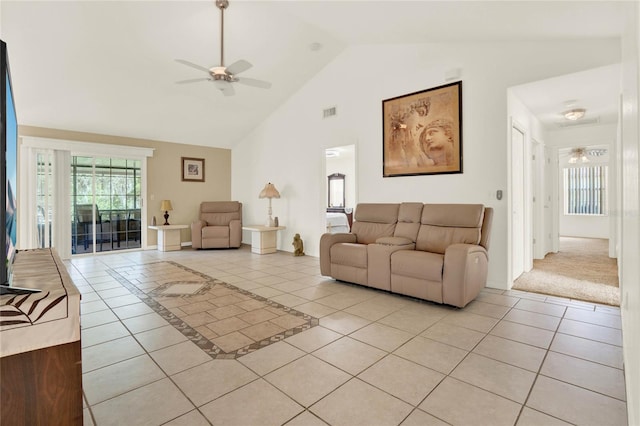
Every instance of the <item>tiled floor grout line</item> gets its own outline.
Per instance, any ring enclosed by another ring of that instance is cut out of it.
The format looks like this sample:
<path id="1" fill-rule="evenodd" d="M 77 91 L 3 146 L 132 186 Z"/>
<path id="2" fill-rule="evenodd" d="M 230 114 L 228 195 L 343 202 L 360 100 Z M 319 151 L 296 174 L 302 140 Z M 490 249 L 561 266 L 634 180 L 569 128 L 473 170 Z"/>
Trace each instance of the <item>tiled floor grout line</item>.
<path id="1" fill-rule="evenodd" d="M 326 394 L 321 398 L 313 403 L 308 406 L 310 407 L 305 407 L 298 403 L 302 407 L 304 408 L 303 412 L 296 415 L 287 421 L 287 423 L 291 421 L 306 411 L 312 415 L 317 417 L 309 408 L 323 399 L 328 397 L 331 393 L 340 388 L 355 378 L 365 383 L 366 383 L 382 392 L 411 406 L 411 411 L 407 415 L 402 421 L 406 420 L 413 412 L 419 409 L 419 405 L 423 403 L 429 396 L 447 377 L 451 377 L 450 375 L 469 355 L 472 352 L 489 336 L 492 330 L 502 321 L 510 321 L 503 318 L 514 309 L 517 309 L 517 303 L 509 307 L 509 309 L 501 318 L 496 318 L 492 316 L 484 314 L 472 313 L 489 318 L 495 319 L 496 323 L 487 331 L 483 331 L 484 336 L 470 349 L 463 349 L 467 352 L 465 355 L 456 365 L 452 367 L 448 374 L 445 374 L 441 380 L 435 385 L 427 395 L 416 404 L 405 401 L 396 396 L 381 388 L 376 385 L 369 383 L 359 377 L 357 377 L 373 365 L 375 365 L 375 363 L 365 368 L 357 374 L 352 374 L 347 371 L 341 369 L 341 368 L 330 363 L 329 364 L 336 368 L 349 374 L 350 378 L 344 382 L 334 390 Z M 281 392 L 287 395 L 285 392 L 267 380 L 265 377 L 266 376 L 271 373 L 287 366 L 299 359 L 305 356 L 310 355 L 323 362 L 327 362 L 312 353 L 338 340 L 348 337 L 355 340 L 374 348 L 380 349 L 373 345 L 365 341 L 361 341 L 351 336 L 351 335 L 364 328 L 372 324 L 378 323 L 394 329 L 402 331 L 407 331 L 400 328 L 398 328 L 393 325 L 386 324 L 380 323 L 381 320 L 391 315 L 396 312 L 400 311 L 404 308 L 400 307 L 399 308 L 384 316 L 375 320 L 371 320 L 367 318 L 363 317 L 367 322 L 366 324 L 357 329 L 353 330 L 346 334 L 338 332 L 341 336 L 337 339 L 326 344 L 321 347 L 315 348 L 312 352 L 308 352 L 304 349 L 305 354 L 291 361 L 284 365 L 282 365 L 276 369 L 263 374 L 260 374 L 249 367 L 243 364 L 247 368 L 255 374 L 256 374 L 257 378 L 237 388 L 231 390 L 223 395 L 216 396 L 215 400 L 221 398 L 226 395 L 236 390 L 246 386 L 260 379 L 264 380 L 272 386 L 273 386 Z M 553 336 L 548 346 L 545 350 L 544 356 L 539 366 L 533 383 L 529 389 L 525 402 L 521 404 L 517 402 L 515 402 L 521 405 L 516 422 L 520 417 L 533 390 L 536 382 L 541 374 L 540 373 L 547 357 L 551 351 L 551 346 L 559 333 L 559 328 L 569 308 L 575 306 L 567 305 L 563 305 L 559 305 L 565 307 L 563 315 L 560 319 L 557 326 L 553 332 Z M 144 346 L 138 340 L 129 328 L 125 325 L 123 320 L 119 316 L 113 312 L 113 308 L 107 304 L 105 300 L 112 298 L 110 297 L 104 298 L 94 287 L 94 291 L 100 299 L 107 307 L 118 319 L 117 321 L 123 325 L 130 335 L 142 348 L 147 356 L 158 366 L 165 376 L 171 380 L 174 384 L 191 403 L 195 408 L 198 411 L 204 416 L 204 413 L 200 412 L 200 407 L 196 406 L 188 397 L 182 390 L 160 366 L 155 360 Z M 399 356 L 393 353 L 408 342 L 411 341 L 417 337 L 420 337 L 431 340 L 430 338 L 421 335 L 435 325 L 440 323 L 448 316 L 452 314 L 450 311 L 449 313 L 443 317 L 439 319 L 428 327 L 418 332 L 409 332 L 414 336 L 407 340 L 401 345 L 391 350 L 382 349 L 385 353 L 383 357 L 376 362 L 378 362 L 390 356 L 390 355 Z M 361 300 L 349 306 L 345 307 L 341 309 L 337 309 L 334 313 L 340 312 L 345 313 L 349 313 L 345 311 L 354 306 L 356 306 L 368 300 L 373 299 L 378 296 L 373 296 L 368 299 Z M 489 359 L 519 368 L 522 368 L 509 363 L 492 358 L 481 354 L 476 354 L 485 357 Z M 501 338 L 533 347 L 538 348 L 537 346 L 515 340 L 499 337 Z M 505 397 L 477 386 L 469 383 L 470 386 L 477 387 L 502 398 L 506 398 Z M 94 422 L 95 420 L 91 407 L 87 401 L 87 406 Z M 284 295 L 290 295 L 297 290 L 288 290 L 283 292 Z M 421 366 L 421 364 L 419 364 L 409 359 L 401 358 L 416 365 Z M 304 303 L 311 303 L 309 302 L 317 303 L 316 299 L 308 300 Z M 573 321 L 577 321 L 592 325 L 600 325 L 578 320 Z M 290 344 L 284 339 L 280 341 L 295 347 L 297 346 Z M 528 311 L 536 314 L 547 315 L 539 312 L 533 311 Z M 589 391 L 599 393 L 599 392 L 586 388 L 582 388 Z M 602 342 L 597 340 L 593 340 L 594 342 L 607 344 L 606 342 Z M 263 285 L 263 287 L 271 287 L 276 284 L 272 284 L 270 285 Z M 508 296 L 511 297 L 515 297 L 521 300 L 525 299 L 520 297 L 514 296 Z M 467 328 L 466 327 L 455 324 L 456 328 L 457 327 Z M 607 328 L 616 329 L 615 327 L 602 326 Z M 88 279 L 84 278 L 90 286 L 91 285 Z M 188 268 L 199 271 L 192 266 Z M 569 384 L 573 386 L 578 386 L 567 382 L 563 382 Z M 604 394 L 600 394 L 612 398 L 614 397 Z M 439 342 L 446 345 L 450 345 L 449 343 Z M 180 259 L 178 259 L 173 261 L 179 263 Z M 205 403 L 200 405 L 203 406 L 207 404 L 212 401 Z M 584 309 L 581 307 L 574 307 L 577 309 Z M 554 304 L 549 302 L 539 302 L 541 303 L 545 303 Z M 526 325 L 524 324 L 515 322 L 515 324 Z M 595 312 L 595 308 L 590 312 Z M 328 329 L 335 332 L 336 331 L 329 328 Z M 192 366 L 188 368 L 193 368 L 197 366 Z M 584 338 L 579 336 L 573 336 L 575 337 Z M 355 289 L 360 286 L 354 286 Z M 491 304 L 493 304 L 489 302 L 482 302 Z M 349 314 L 350 315 L 354 315 L 359 316 L 356 314 Z M 602 314 L 606 314 L 607 313 L 599 312 Z M 322 327 L 321 323 L 317 324 Z M 250 277 L 247 281 L 251 281 Z M 586 361 L 592 362 L 594 361 L 587 360 Z M 251 292 L 251 289 L 246 291 Z M 324 316 L 320 316 L 319 319 L 320 319 Z M 422 366 L 428 369 L 429 367 Z M 270 300 L 272 298 L 265 298 Z M 112 296 L 115 297 L 121 297 L 119 296 Z M 255 269 L 259 271 L 261 269 Z M 531 298 L 526 300 L 532 300 Z M 541 330 L 545 330 L 543 327 Z M 99 290 L 102 291 L 107 291 L 105 290 Z M 575 357 L 581 359 L 583 358 Z M 532 327 L 539 328 L 534 326 Z M 543 414 L 550 415 L 545 413 Z M 130 392 L 130 390 L 126 392 Z M 433 416 L 433 414 L 429 414 Z M 143 301 L 140 302 L 144 303 Z M 167 421 L 170 422 L 171 420 Z M 529 370 L 523 369 L 529 371 Z M 86 401 L 86 395 L 85 398 Z"/>
<path id="2" fill-rule="evenodd" d="M 93 406 L 121 396 L 128 393 L 165 379 L 170 380 L 183 396 L 192 403 L 194 409 L 200 411 L 198 406 L 190 399 L 166 371 L 157 362 L 143 344 L 138 340 L 133 332 L 127 326 L 124 322 L 113 310 L 113 308 L 108 305 L 103 297 L 96 291 L 98 295 L 112 313 L 118 318 L 118 322 L 127 330 L 130 336 L 134 339 L 144 352 L 144 355 L 150 359 L 159 369 L 165 376 L 151 382 L 145 383 L 133 388 L 112 396 L 95 404 L 89 404 L 83 389 L 83 394 L 93 422 L 97 425 L 95 417 L 93 413 Z M 137 356 L 123 360 L 122 360 L 110 365 L 114 365 L 121 362 L 138 357 L 143 355 L 137 355 Z M 119 283 L 119 285 L 124 287 L 132 295 L 131 290 Z M 109 367 L 108 365 L 100 367 L 101 368 Z M 175 417 L 178 418 L 182 415 L 180 414 Z M 175 420 L 172 419 L 165 423 Z M 100 342 L 104 344 L 109 342 Z"/>
<path id="3" fill-rule="evenodd" d="M 554 377 L 550 377 L 542 374 L 542 368 L 546 360 L 550 353 L 558 353 L 564 355 L 569 356 L 589 362 L 611 368 L 616 368 L 611 366 L 575 356 L 573 355 L 568 355 L 553 351 L 551 348 L 558 334 L 565 334 L 560 331 L 560 327 L 564 319 L 570 320 L 566 316 L 570 306 L 566 306 L 562 316 L 561 316 L 552 338 L 548 348 L 545 352 L 545 354 L 536 374 L 534 381 L 529 391 L 519 416 L 520 416 L 533 391 L 534 387 L 540 376 L 546 377 L 557 381 L 589 391 L 594 392 L 606 397 L 615 399 L 626 403 L 626 400 L 620 400 L 610 395 L 605 394 L 598 391 L 574 384 Z M 600 344 L 605 344 L 609 345 L 609 343 L 591 339 L 587 339 L 580 336 L 573 336 L 599 343 Z M 571 320 L 576 321 L 592 325 L 600 325 L 577 320 Z M 617 330 L 615 327 L 606 327 L 613 330 Z M 595 313 L 595 306 L 593 311 Z M 617 346 L 616 344 L 611 346 Z M 618 369 L 624 371 L 624 369 Z"/>
<path id="4" fill-rule="evenodd" d="M 196 410 L 200 411 L 200 407 L 195 404 L 195 402 L 190 399 L 172 378 L 157 362 L 143 344 L 137 339 L 135 335 L 126 325 L 120 317 L 114 312 L 112 307 L 108 305 L 103 297 L 96 291 L 96 292 L 100 298 L 106 305 L 108 310 L 111 310 L 118 319 L 118 320 L 127 330 L 132 338 L 138 343 L 145 353 L 158 368 L 162 371 L 166 378 L 168 378 L 176 387 L 192 404 Z M 251 383 L 255 382 L 257 380 L 261 379 L 265 380 L 262 376 L 254 372 L 256 374 L 257 378 L 239 388 L 246 386 Z M 138 386 L 137 388 L 131 389 L 123 393 L 123 394 L 144 387 L 152 383 L 148 383 Z M 233 389 L 226 393 L 218 396 L 213 400 L 221 398 L 237 389 Z M 95 419 L 92 411 L 90 406 L 87 400 L 87 407 L 89 408 L 92 418 L 95 424 Z M 132 294 L 136 295 L 130 291 L 132 290 L 128 288 L 121 282 L 118 283 L 128 290 Z M 110 399 L 112 399 L 122 395 L 122 394 L 118 394 L 120 395 L 115 395 L 108 399 Z M 154 381 L 156 382 L 164 379 L 162 378 Z M 201 405 L 201 406 L 205 405 L 212 401 L 210 401 Z M 194 369 L 197 365 L 189 367 Z M 213 360 L 207 362 L 215 361 L 215 359 L 211 359 Z M 101 403 L 107 401 L 107 400 L 99 402 Z M 139 302 L 144 303 L 144 301 L 142 300 Z M 121 360 L 117 362 L 125 361 L 126 360 Z M 99 368 L 107 367 L 108 366 L 103 366 Z M 139 289 L 138 292 L 142 293 Z M 103 343 L 108 343 L 106 342 L 100 342 Z"/>
<path id="5" fill-rule="evenodd" d="M 556 336 L 562 320 L 566 314 L 567 308 L 565 308 L 558 324 L 552 338 L 549 343 L 548 347 L 546 349 L 543 357 L 537 370 L 533 381 L 530 387 L 526 397 L 522 405 L 517 418 L 515 424 L 517 424 L 524 411 L 525 407 L 527 407 L 530 409 L 534 409 L 527 406 L 530 397 L 540 376 L 542 369 L 551 349 L 551 347 Z M 543 413 L 547 415 L 551 414 Z"/>

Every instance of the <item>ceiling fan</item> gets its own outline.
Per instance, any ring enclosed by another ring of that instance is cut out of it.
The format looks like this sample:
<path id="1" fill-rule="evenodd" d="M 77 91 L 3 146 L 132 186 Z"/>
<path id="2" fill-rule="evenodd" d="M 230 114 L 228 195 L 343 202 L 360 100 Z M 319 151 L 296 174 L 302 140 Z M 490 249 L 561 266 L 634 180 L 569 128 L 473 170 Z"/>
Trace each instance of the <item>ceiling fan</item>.
<path id="1" fill-rule="evenodd" d="M 224 11 L 229 5 L 229 0 L 216 0 L 216 6 L 221 10 L 221 28 L 220 32 L 221 36 L 220 61 L 220 65 L 209 68 L 181 59 L 176 59 L 177 62 L 207 73 L 207 77 L 183 80 L 175 83 L 182 84 L 203 81 L 210 81 L 226 96 L 233 96 L 235 93 L 232 83 L 239 83 L 254 87 L 267 89 L 271 87 L 271 83 L 261 80 L 245 77 L 238 77 L 238 75 L 252 67 L 252 64 L 245 60 L 239 60 L 228 66 L 224 66 Z"/>

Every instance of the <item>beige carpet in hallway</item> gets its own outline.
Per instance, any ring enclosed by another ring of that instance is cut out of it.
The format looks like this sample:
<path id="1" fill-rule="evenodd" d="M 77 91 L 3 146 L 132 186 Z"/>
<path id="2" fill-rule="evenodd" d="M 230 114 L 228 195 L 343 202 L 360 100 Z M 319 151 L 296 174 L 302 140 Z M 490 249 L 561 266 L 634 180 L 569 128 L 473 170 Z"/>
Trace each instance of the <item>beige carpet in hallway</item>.
<path id="1" fill-rule="evenodd" d="M 608 240 L 570 237 L 560 237 L 560 249 L 558 253 L 550 253 L 541 260 L 534 260 L 534 268 L 529 272 L 523 274 L 515 281 L 513 289 L 540 293 L 580 300 L 601 303 L 616 306 L 620 306 L 620 294 L 616 259 L 608 258 Z"/>

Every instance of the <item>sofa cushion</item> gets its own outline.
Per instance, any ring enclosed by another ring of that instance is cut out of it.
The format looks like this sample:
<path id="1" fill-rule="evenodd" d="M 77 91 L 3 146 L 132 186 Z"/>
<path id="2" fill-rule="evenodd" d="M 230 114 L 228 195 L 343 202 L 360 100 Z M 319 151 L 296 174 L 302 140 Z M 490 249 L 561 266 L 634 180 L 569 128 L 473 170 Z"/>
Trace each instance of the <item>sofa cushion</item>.
<path id="1" fill-rule="evenodd" d="M 209 226 L 202 228 L 202 239 L 217 238 L 229 238 L 230 231 L 228 226 Z"/>
<path id="2" fill-rule="evenodd" d="M 484 206 L 480 204 L 425 204 L 422 212 L 421 223 L 426 224 L 440 226 L 450 226 L 468 228 L 480 228 L 482 224 L 484 210 Z"/>
<path id="3" fill-rule="evenodd" d="M 416 249 L 418 250 L 442 254 L 444 254 L 447 248 L 452 244 L 458 243 L 467 244 L 478 244 L 480 237 L 480 229 L 470 228 L 443 227 L 427 225 L 421 225 L 416 244 Z"/>
<path id="4" fill-rule="evenodd" d="M 231 221 L 240 219 L 240 212 L 225 212 L 223 213 L 201 213 L 201 219 L 207 222 L 207 226 L 228 226 Z"/>
<path id="5" fill-rule="evenodd" d="M 411 240 L 411 242 L 415 242 L 418 234 L 423 207 L 423 203 L 401 203 L 399 208 L 398 219 L 394 232 L 394 236 L 407 238 Z"/>
<path id="6" fill-rule="evenodd" d="M 209 202 L 202 202 L 200 208 L 200 213 L 215 213 L 234 212 L 238 212 L 240 209 L 240 202 L 236 201 L 213 201 Z"/>
<path id="7" fill-rule="evenodd" d="M 356 241 L 361 244 L 374 244 L 377 238 L 384 237 L 393 236 L 394 229 L 397 221 L 399 204 L 388 204 L 362 203 L 357 206 L 355 213 L 355 222 L 352 224 L 351 233 L 356 235 Z"/>
<path id="8" fill-rule="evenodd" d="M 208 226 L 228 226 L 232 220 L 241 220 L 241 203 L 236 201 L 215 201 L 213 202 L 202 202 L 200 206 L 200 219 L 205 221 Z"/>
<path id="9" fill-rule="evenodd" d="M 360 268 L 367 268 L 367 249 L 366 245 L 349 243 L 340 243 L 332 246 L 330 251 L 332 264 L 336 264 L 350 266 Z"/>
<path id="10" fill-rule="evenodd" d="M 355 221 L 390 224 L 395 224 L 398 219 L 399 204 L 375 203 L 361 203 L 357 205 L 354 217 L 355 217 Z"/>
<path id="11" fill-rule="evenodd" d="M 357 243 L 362 244 L 370 244 L 375 243 L 378 238 L 383 237 L 389 237 L 393 236 L 395 224 L 372 223 L 366 222 L 354 222 L 352 226 L 351 233 L 355 234 Z"/>
<path id="12" fill-rule="evenodd" d="M 441 282 L 442 278 L 444 261 L 444 256 L 440 254 L 420 251 L 408 250 L 395 251 L 391 256 L 391 275 L 399 275 L 431 281 Z"/>
<path id="13" fill-rule="evenodd" d="M 413 244 L 414 241 L 408 238 L 400 237 L 381 237 L 376 240 L 375 243 L 378 244 L 396 246 L 406 245 Z"/>
<path id="14" fill-rule="evenodd" d="M 481 231 L 484 209 L 483 205 L 449 204 L 425 204 L 423 209 L 420 228 L 416 242 L 416 249 L 436 253 L 443 254 L 449 245 L 458 243 L 473 244 L 478 244 L 481 237 Z"/>

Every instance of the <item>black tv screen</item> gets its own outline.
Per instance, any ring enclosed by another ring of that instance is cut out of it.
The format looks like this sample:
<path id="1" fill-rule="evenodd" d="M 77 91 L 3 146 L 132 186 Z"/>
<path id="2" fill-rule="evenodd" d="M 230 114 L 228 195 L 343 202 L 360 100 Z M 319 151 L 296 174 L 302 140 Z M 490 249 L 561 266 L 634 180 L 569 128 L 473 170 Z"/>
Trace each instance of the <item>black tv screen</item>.
<path id="1" fill-rule="evenodd" d="M 2 194 L 0 200 L 4 200 L 0 220 L 4 224 L 5 232 L 0 248 L 5 258 L 0 273 L 0 284 L 10 284 L 12 274 L 11 269 L 16 252 L 17 222 L 16 202 L 17 186 L 17 153 L 18 135 L 16 111 L 13 96 L 6 43 L 0 39 L 0 76 L 1 80 L 0 87 L 1 94 L 0 119 L 1 130 L 0 135 L 2 146 L 1 152 L 2 158 Z"/>

